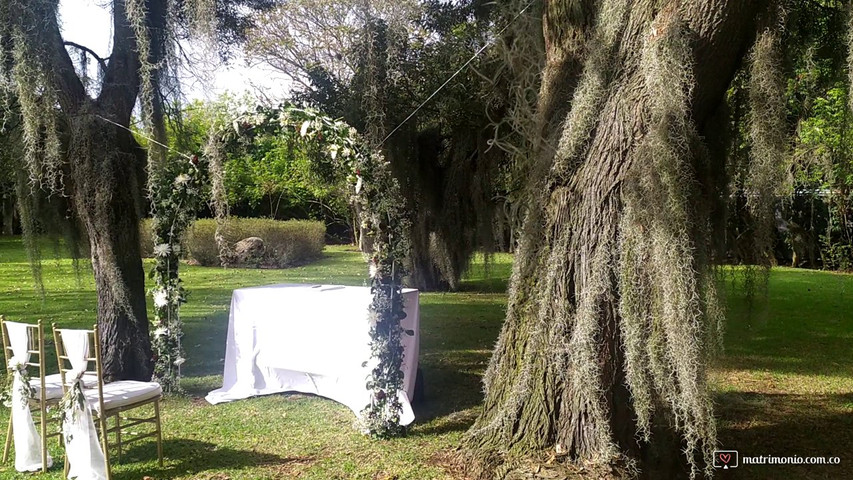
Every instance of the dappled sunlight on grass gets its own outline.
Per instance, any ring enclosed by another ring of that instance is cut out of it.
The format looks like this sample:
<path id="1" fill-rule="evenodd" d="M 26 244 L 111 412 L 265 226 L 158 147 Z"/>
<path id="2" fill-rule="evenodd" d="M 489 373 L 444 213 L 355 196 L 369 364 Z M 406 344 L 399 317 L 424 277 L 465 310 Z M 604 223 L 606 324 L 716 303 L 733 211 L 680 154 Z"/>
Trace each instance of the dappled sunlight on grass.
<path id="1" fill-rule="evenodd" d="M 125 454 L 125 463 L 114 465 L 115 479 L 164 478 L 207 479 L 307 478 L 312 479 L 394 477 L 401 479 L 448 478 L 442 468 L 429 462 L 435 452 L 455 447 L 473 419 L 482 398 L 481 377 L 504 315 L 504 294 L 468 292 L 461 294 L 423 293 L 421 297 L 422 330 L 420 363 L 425 379 L 425 401 L 415 406 L 418 421 L 407 438 L 378 442 L 362 436 L 353 426 L 355 418 L 349 409 L 330 400 L 306 395 L 275 395 L 215 406 L 207 404 L 202 396 L 221 385 L 230 298 L 234 288 L 279 283 L 367 284 L 367 268 L 361 254 L 349 246 L 327 247 L 322 260 L 301 267 L 282 270 L 227 269 L 182 265 L 181 270 L 189 301 L 181 310 L 185 326 L 184 344 L 188 360 L 183 369 L 185 388 L 190 396 L 166 398 L 163 407 L 166 465 L 161 471 L 156 465 L 155 444 L 142 442 Z M 0 238 L 0 312 L 15 320 L 56 322 L 69 327 L 86 327 L 95 321 L 96 300 L 90 267 L 86 261 L 76 273 L 69 259 L 46 259 L 43 265 L 45 298 L 37 296 L 19 239 Z M 506 278 L 489 279 L 481 268 L 480 276 L 470 282 L 488 282 L 494 290 L 505 289 Z M 10 465 L 0 466 L 0 478 L 26 478 L 14 473 Z M 53 469 L 45 478 L 61 478 L 61 470 Z M 61 451 L 56 444 L 50 450 L 61 459 Z M 505 270 L 511 260 L 506 255 L 502 260 Z M 5 422 L 6 411 L 0 408 L 0 421 Z M 146 259 L 146 270 L 153 264 Z"/>
<path id="2" fill-rule="evenodd" d="M 114 468 L 116 480 L 144 478 L 229 480 L 269 478 L 348 479 L 394 478 L 415 480 L 452 478 L 435 459 L 454 449 L 476 417 L 483 397 L 481 380 L 505 316 L 507 280 L 511 270 L 511 255 L 494 254 L 487 269 L 478 256 L 457 293 L 421 293 L 421 351 L 419 359 L 425 382 L 425 401 L 414 406 L 417 419 L 406 438 L 378 442 L 362 436 L 353 426 L 355 418 L 348 408 L 327 399 L 297 394 L 273 395 L 213 406 L 202 400 L 207 392 L 221 386 L 228 312 L 233 288 L 278 283 L 315 283 L 367 285 L 367 269 L 361 254 L 349 246 L 328 246 L 321 261 L 286 270 L 227 269 L 181 265 L 189 301 L 182 309 L 187 357 L 183 370 L 187 397 L 168 397 L 163 405 L 166 464 L 162 470 L 156 466 L 155 443 L 142 441 L 125 454 L 125 461 Z M 841 455 L 842 467 L 741 467 L 736 478 L 853 478 L 846 467 L 853 459 L 848 452 L 853 444 L 853 276 L 778 268 L 771 273 L 768 295 L 749 304 L 739 282 L 726 282 L 729 316 L 725 336 L 726 351 L 714 364 L 711 375 L 721 447 L 741 450 L 741 455 Z M 64 326 L 85 327 L 95 322 L 96 299 L 89 263 L 83 260 L 76 272 L 70 260 L 46 258 L 43 267 L 45 297 L 35 292 L 29 266 L 19 240 L 0 237 L 0 312 L 13 320 L 58 322 Z M 60 466 L 41 478 L 61 479 L 61 450 L 54 440 L 50 447 Z M 0 478 L 33 478 L 14 473 L 11 464 L 0 465 Z M 5 424 L 7 411 L 0 408 L 0 425 Z"/>
<path id="3" fill-rule="evenodd" d="M 725 353 L 712 374 L 711 382 L 717 392 L 716 397 L 719 437 L 722 448 L 739 450 L 741 455 L 816 456 L 840 456 L 842 466 L 751 466 L 737 470 L 737 478 L 853 478 L 853 472 L 846 465 L 853 461 L 850 448 L 853 443 L 853 305 L 853 276 L 849 275 L 785 268 L 771 271 L 767 296 L 757 298 L 751 305 L 737 283 L 729 284 L 729 309 L 725 340 Z"/>

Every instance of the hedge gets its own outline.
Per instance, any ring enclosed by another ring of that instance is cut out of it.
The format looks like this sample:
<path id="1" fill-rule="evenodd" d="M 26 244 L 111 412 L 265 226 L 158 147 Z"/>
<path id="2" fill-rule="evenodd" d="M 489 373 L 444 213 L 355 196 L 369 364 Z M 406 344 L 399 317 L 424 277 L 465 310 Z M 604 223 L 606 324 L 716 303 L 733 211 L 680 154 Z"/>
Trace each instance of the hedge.
<path id="1" fill-rule="evenodd" d="M 250 237 L 260 237 L 264 244 L 264 252 L 261 256 L 242 266 L 267 267 L 278 268 L 305 264 L 321 257 L 325 242 L 325 226 L 322 222 L 306 220 L 290 220 L 284 221 L 256 218 L 230 218 L 227 223 L 224 233 L 226 240 L 232 248 L 238 241 Z M 220 265 L 219 252 L 214 236 L 217 223 L 212 219 L 202 219 L 196 221 L 188 231 L 183 241 L 187 258 L 205 266 L 213 266 Z"/>

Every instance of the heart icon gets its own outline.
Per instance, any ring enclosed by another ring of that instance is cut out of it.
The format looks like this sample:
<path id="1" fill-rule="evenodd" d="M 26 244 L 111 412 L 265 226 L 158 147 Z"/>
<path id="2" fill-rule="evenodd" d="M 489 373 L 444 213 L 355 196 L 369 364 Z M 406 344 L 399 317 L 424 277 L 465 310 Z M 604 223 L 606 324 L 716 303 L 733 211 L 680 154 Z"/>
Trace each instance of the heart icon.
<path id="1" fill-rule="evenodd" d="M 730 462 L 731 458 L 731 454 L 725 453 L 726 454 L 721 453 L 720 455 L 719 453 L 719 458 L 723 463 L 727 464 Z"/>

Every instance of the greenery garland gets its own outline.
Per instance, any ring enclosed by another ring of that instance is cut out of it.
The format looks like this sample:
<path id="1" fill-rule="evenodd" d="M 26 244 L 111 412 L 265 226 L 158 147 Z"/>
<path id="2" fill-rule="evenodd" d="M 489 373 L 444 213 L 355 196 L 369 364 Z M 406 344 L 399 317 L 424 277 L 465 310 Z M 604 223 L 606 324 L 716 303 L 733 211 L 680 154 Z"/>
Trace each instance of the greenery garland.
<path id="1" fill-rule="evenodd" d="M 24 406 L 29 406 L 29 400 L 34 397 L 34 390 L 30 382 L 30 376 L 25 363 L 18 362 L 13 364 L 14 358 L 9 365 L 10 372 L 6 377 L 6 381 L 3 389 L 0 393 L 0 401 L 6 408 L 11 408 L 13 395 L 15 372 L 19 372 L 21 379 L 20 392 Z"/>
<path id="2" fill-rule="evenodd" d="M 371 367 L 366 386 L 372 393 L 370 402 L 361 413 L 364 430 L 372 435 L 382 438 L 400 435 L 406 430 L 400 425 L 401 404 L 396 392 L 403 390 L 404 375 L 402 369 L 404 351 L 401 340 L 403 334 L 414 335 L 413 331 L 405 331 L 400 323 L 405 317 L 402 289 L 402 279 L 405 273 L 400 260 L 406 258 L 410 246 L 406 235 L 408 225 L 397 181 L 390 175 L 390 168 L 378 154 L 370 158 L 370 164 L 375 168 L 358 169 L 356 184 L 361 186 L 358 198 L 361 203 L 365 232 L 373 238 L 373 254 L 370 260 L 371 288 L 373 299 L 369 308 L 371 361 L 367 362 Z M 370 172 L 367 177 L 362 177 L 361 172 Z"/>
<path id="3" fill-rule="evenodd" d="M 61 425 L 69 424 L 77 420 L 78 413 L 87 408 L 85 396 L 83 392 L 83 385 L 82 379 L 78 378 L 72 381 L 71 387 L 65 392 L 59 404 L 59 409 L 61 421 Z M 61 427 L 62 434 L 66 444 L 72 441 L 71 431 Z"/>
<path id="4" fill-rule="evenodd" d="M 400 341 L 403 334 L 414 334 L 401 328 L 400 321 L 405 317 L 402 293 L 402 279 L 405 273 L 402 264 L 409 252 L 408 224 L 399 185 L 391 173 L 389 163 L 380 155 L 371 151 L 356 130 L 343 121 L 329 118 L 315 109 L 284 105 L 273 108 L 261 106 L 237 116 L 231 124 L 220 128 L 215 139 L 216 147 L 207 149 L 220 155 L 248 145 L 255 135 L 266 134 L 287 138 L 308 153 L 314 171 L 323 178 L 330 180 L 344 173 L 354 191 L 352 200 L 359 208 L 361 225 L 373 239 L 373 251 L 369 258 L 372 300 L 369 310 L 371 358 L 362 365 L 371 367 L 366 382 L 367 389 L 371 391 L 371 399 L 362 412 L 362 427 L 366 433 L 382 438 L 400 435 L 406 430 L 400 425 L 401 405 L 396 393 L 404 388 L 402 366 L 404 352 Z M 210 158 L 210 164 L 222 164 L 222 159 Z M 215 211 L 226 211 L 223 205 L 217 205 Z M 220 245 L 220 250 L 227 249 L 227 245 Z"/>
<path id="5" fill-rule="evenodd" d="M 155 264 L 150 273 L 155 285 L 150 292 L 154 302 L 154 329 L 152 342 L 155 358 L 154 379 L 160 383 L 164 391 L 174 393 L 181 392 L 180 381 L 181 366 L 185 361 L 181 340 L 183 334 L 179 307 L 187 300 L 178 271 L 181 248 L 180 238 L 195 218 L 195 213 L 202 204 L 204 197 L 205 169 L 201 168 L 199 157 L 193 156 L 188 158 L 177 157 L 161 165 L 151 183 L 152 207 L 154 211 L 153 228 Z"/>

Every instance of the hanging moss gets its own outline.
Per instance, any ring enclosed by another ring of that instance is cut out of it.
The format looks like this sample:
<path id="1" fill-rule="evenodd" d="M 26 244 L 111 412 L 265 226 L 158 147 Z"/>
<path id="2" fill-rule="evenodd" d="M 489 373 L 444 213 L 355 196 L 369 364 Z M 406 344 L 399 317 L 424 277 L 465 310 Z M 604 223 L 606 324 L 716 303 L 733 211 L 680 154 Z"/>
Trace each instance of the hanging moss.
<path id="1" fill-rule="evenodd" d="M 589 52 L 580 82 L 574 93 L 571 109 L 565 121 L 553 163 L 550 167 L 554 178 L 567 178 L 581 162 L 584 152 L 584 146 L 593 133 L 601 105 L 606 100 L 605 91 L 612 79 L 614 71 L 613 55 L 619 39 L 618 35 L 626 23 L 627 3 L 619 0 L 609 0 L 602 4 L 597 21 L 596 37 L 590 42 Z"/>
<path id="2" fill-rule="evenodd" d="M 853 2 L 848 2 L 847 7 L 847 22 L 846 26 L 847 28 L 847 55 L 846 64 L 848 71 L 848 85 L 849 91 L 853 92 Z M 848 107 L 853 113 L 853 95 L 848 94 Z"/>
<path id="3" fill-rule="evenodd" d="M 777 199 L 789 194 L 792 188 L 786 124 L 785 83 L 781 68 L 781 39 L 776 25 L 772 25 L 759 32 L 749 59 L 749 131 L 751 143 L 751 153 L 745 186 L 746 203 L 753 220 L 755 258 L 759 264 L 768 267 L 773 263 L 773 231 L 775 224 L 774 216 Z"/>
<path id="4" fill-rule="evenodd" d="M 8 52 L 1 68 L 7 72 L 9 83 L 6 90 L 14 93 L 23 123 L 24 158 L 30 184 L 35 188 L 41 188 L 52 193 L 61 193 L 63 189 L 63 169 L 56 110 L 57 98 L 45 75 L 45 68 L 41 62 L 45 54 L 36 40 L 40 34 L 24 27 L 40 15 L 54 13 L 55 7 L 48 2 L 40 0 L 25 4 L 15 3 L 15 13 L 12 12 L 13 5 L 9 4 L 6 16 L 19 15 L 16 21 L 5 21 L 9 17 L 0 20 L 8 29 L 4 43 Z"/>
<path id="5" fill-rule="evenodd" d="M 626 379 L 633 396 L 639 432 L 648 439 L 654 405 L 660 400 L 670 410 L 686 444 L 685 453 L 691 466 L 691 476 L 697 475 L 701 464 L 711 473 L 713 451 L 716 446 L 716 432 L 711 400 L 708 392 L 705 367 L 708 328 L 705 324 L 715 321 L 706 307 L 716 305 L 710 265 L 698 262 L 704 257 L 693 253 L 704 245 L 703 237 L 694 237 L 696 182 L 692 168 L 694 156 L 699 153 L 692 149 L 697 133 L 690 117 L 690 97 L 695 81 L 692 75 L 692 53 L 686 35 L 686 27 L 674 18 L 665 24 L 651 27 L 658 33 L 650 36 L 643 50 L 641 65 L 651 101 L 649 133 L 637 152 L 640 180 L 636 190 L 628 195 L 620 231 L 623 247 L 619 280 L 621 325 L 626 358 Z"/>

